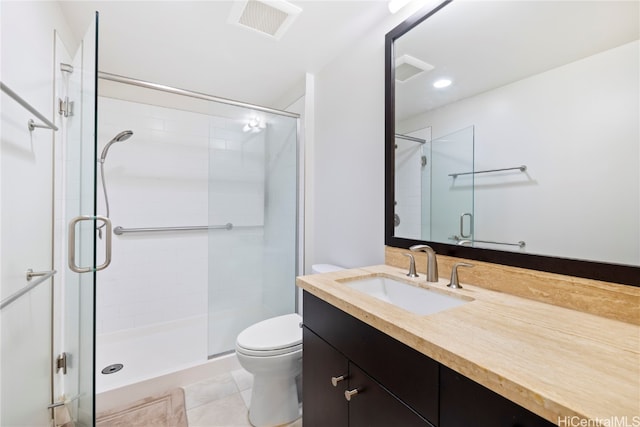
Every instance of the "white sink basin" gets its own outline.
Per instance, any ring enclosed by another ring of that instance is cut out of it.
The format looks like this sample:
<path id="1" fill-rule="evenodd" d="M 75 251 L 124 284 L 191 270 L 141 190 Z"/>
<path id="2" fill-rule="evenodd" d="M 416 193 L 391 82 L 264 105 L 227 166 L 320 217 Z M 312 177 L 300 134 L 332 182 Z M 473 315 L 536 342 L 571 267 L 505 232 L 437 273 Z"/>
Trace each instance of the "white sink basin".
<path id="1" fill-rule="evenodd" d="M 468 302 L 468 300 L 447 295 L 401 282 L 385 277 L 375 276 L 343 283 L 349 287 L 419 315 L 423 315 L 432 314 L 444 310 L 462 305 Z"/>

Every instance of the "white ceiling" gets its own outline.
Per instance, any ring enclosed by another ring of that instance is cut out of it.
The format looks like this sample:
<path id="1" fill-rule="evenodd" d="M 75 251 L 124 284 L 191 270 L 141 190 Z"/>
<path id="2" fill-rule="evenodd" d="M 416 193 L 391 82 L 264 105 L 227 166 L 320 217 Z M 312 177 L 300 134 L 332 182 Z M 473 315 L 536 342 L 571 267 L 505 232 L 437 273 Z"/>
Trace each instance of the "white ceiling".
<path id="1" fill-rule="evenodd" d="M 283 108 L 281 100 L 293 90 L 301 90 L 306 72 L 316 73 L 351 44 L 389 16 L 386 0 L 290 0 L 303 11 L 279 41 L 227 22 L 234 2 L 227 0 L 193 1 L 113 1 L 61 1 L 62 9 L 75 36 L 81 40 L 96 11 L 100 12 L 99 37 L 99 70 L 268 107 Z M 454 86 L 449 92 L 457 100 L 623 43 L 638 36 L 638 1 L 584 1 L 456 1 L 401 39 L 396 48 L 396 54 L 408 53 L 437 67 L 433 72 L 397 85 L 397 118 L 405 118 L 452 101 L 450 97 L 421 82 L 427 79 L 434 79 L 444 70 L 459 81 L 474 82 L 462 88 Z M 468 48 L 475 41 L 478 47 Z"/>
<path id="2" fill-rule="evenodd" d="M 434 66 L 434 70 L 418 75 L 403 83 L 396 83 L 396 120 L 400 121 L 460 99 L 469 97 L 607 50 L 638 39 L 640 32 L 640 1 L 530 1 L 515 1 L 455 1 L 400 38 L 394 47 L 397 57 L 406 53 Z M 443 76 L 452 79 L 454 84 L 445 89 L 434 89 L 432 83 Z"/>
<path id="3" fill-rule="evenodd" d="M 75 36 L 81 40 L 95 12 L 99 10 L 99 69 L 102 71 L 264 106 L 274 107 L 285 94 L 303 82 L 305 73 L 318 71 L 358 38 L 366 35 L 368 30 L 390 15 L 385 0 L 366 0 L 348 1 L 324 0 L 290 1 L 303 10 L 279 41 L 234 24 L 227 23 L 233 1 L 209 1 L 61 1 L 62 9 Z"/>

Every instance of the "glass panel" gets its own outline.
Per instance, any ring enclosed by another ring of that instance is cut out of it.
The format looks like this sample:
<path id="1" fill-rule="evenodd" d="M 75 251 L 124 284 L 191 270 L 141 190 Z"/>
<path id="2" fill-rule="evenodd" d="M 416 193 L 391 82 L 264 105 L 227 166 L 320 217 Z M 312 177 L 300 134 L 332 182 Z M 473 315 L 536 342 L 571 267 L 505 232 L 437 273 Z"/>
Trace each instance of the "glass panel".
<path id="1" fill-rule="evenodd" d="M 432 201 L 431 190 L 431 179 L 432 173 L 433 155 L 432 150 L 433 144 L 430 140 L 422 147 L 423 155 L 425 159 L 426 166 L 421 170 L 420 180 L 421 194 L 420 198 L 421 218 L 421 239 L 431 241 L 433 240 L 431 234 L 431 205 Z"/>
<path id="2" fill-rule="evenodd" d="M 65 149 L 66 163 L 65 214 L 66 224 L 79 215 L 95 215 L 96 179 L 96 145 L 95 130 L 97 33 L 98 17 L 96 13 L 95 21 L 88 29 L 73 62 L 74 71 L 69 78 L 69 98 L 75 101 L 74 115 L 67 118 L 67 139 Z M 67 374 L 64 378 L 65 397 L 73 402 L 68 407 L 77 426 L 90 426 L 94 424 L 94 300 L 95 272 L 81 274 L 73 272 L 67 267 L 64 272 L 65 288 L 65 316 L 64 349 L 70 357 Z M 76 227 L 76 262 L 79 266 L 95 268 L 95 224 L 91 221 L 82 221 Z"/>
<path id="3" fill-rule="evenodd" d="M 474 172 L 474 127 L 470 126 L 451 134 L 434 139 L 431 148 L 431 187 L 430 210 L 431 214 L 430 231 L 431 236 L 429 240 L 444 243 L 454 243 L 461 239 L 472 239 L 473 221 L 473 193 L 474 174 L 469 172 Z M 423 176 L 423 187 L 428 186 L 425 181 L 427 177 L 426 172 Z M 449 174 L 466 173 L 455 178 Z"/>
<path id="4" fill-rule="evenodd" d="M 5 93 L 0 92 L 0 207 L 0 300 L 6 301 L 17 292 L 42 278 L 25 279 L 27 268 L 38 272 L 52 270 L 52 177 L 54 132 L 46 129 L 27 130 L 27 120 L 37 118 Z M 46 427 L 50 425 L 51 379 L 52 282 L 59 283 L 57 274 L 53 279 L 48 279 L 3 307 L 0 312 L 0 426 Z M 46 36 L 29 34 L 48 21 L 33 18 L 34 6 L 26 2 L 2 2 L 0 7 L 2 18 L 1 30 L 2 81 L 46 117 L 52 120 L 51 100 L 50 59 L 24 52 L 29 43 L 49 42 Z M 22 34 L 31 37 L 20 41 Z"/>
<path id="5" fill-rule="evenodd" d="M 424 211 L 423 204 L 429 205 L 430 193 L 430 187 L 427 180 L 426 187 L 422 181 L 422 176 L 428 175 L 431 167 L 430 148 L 431 128 L 428 127 L 405 135 L 397 136 L 395 140 L 395 230 L 394 235 L 400 237 L 429 239 L 423 235 L 429 232 L 429 210 Z"/>
<path id="6" fill-rule="evenodd" d="M 295 312 L 296 243 L 297 227 L 297 119 L 261 113 L 257 115 L 248 110 L 236 108 L 233 117 L 216 120 L 210 140 L 209 183 L 209 225 L 233 224 L 233 230 L 210 230 L 209 236 L 209 356 L 233 350 L 238 333 L 252 324 L 270 317 Z"/>
<path id="7" fill-rule="evenodd" d="M 114 144 L 104 164 L 112 223 L 126 231 L 114 237 L 114 263 L 101 274 L 97 290 L 97 391 L 101 392 L 203 363 L 209 354 L 232 350 L 238 331 L 248 323 L 224 314 L 249 311 L 242 296 L 247 294 L 270 315 L 294 312 L 296 261 L 296 168 L 297 120 L 259 113 L 266 125 L 258 132 L 243 132 L 243 128 L 255 114 L 253 110 L 106 80 L 100 80 L 98 142 L 104 144 L 121 131 L 131 129 L 134 135 L 126 142 Z M 139 228 L 161 228 L 224 225 L 230 221 L 237 228 L 231 229 L 149 232 L 130 232 Z M 113 363 L 122 363 L 125 368 L 113 374 L 101 375 L 101 368 Z M 99 187 L 98 212 L 105 212 L 104 198 Z M 216 324 L 210 328 L 215 338 L 208 338 L 209 318 Z M 275 257 L 279 259 L 279 266 L 268 266 Z M 220 344 L 210 352 L 208 341 Z M 263 319 L 262 313 L 248 321 Z M 167 341 L 174 344 L 167 350 Z"/>

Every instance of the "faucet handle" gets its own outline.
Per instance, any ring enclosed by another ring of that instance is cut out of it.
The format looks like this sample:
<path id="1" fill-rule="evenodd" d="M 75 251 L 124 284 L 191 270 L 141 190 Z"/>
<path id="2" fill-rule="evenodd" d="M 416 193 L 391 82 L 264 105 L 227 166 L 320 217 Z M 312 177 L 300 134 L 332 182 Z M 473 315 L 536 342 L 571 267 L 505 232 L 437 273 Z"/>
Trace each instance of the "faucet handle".
<path id="1" fill-rule="evenodd" d="M 459 262 L 460 263 L 455 263 L 452 268 L 452 270 L 450 282 L 447 286 L 447 287 L 455 289 L 462 289 L 462 286 L 459 284 L 457 268 L 461 266 L 464 267 L 474 267 L 474 264 Z"/>
<path id="2" fill-rule="evenodd" d="M 413 255 L 408 253 L 403 253 L 403 255 L 408 257 L 410 261 L 409 270 L 409 271 L 406 275 L 406 276 L 414 278 L 419 277 L 419 276 L 416 272 L 415 263 L 415 259 Z"/>

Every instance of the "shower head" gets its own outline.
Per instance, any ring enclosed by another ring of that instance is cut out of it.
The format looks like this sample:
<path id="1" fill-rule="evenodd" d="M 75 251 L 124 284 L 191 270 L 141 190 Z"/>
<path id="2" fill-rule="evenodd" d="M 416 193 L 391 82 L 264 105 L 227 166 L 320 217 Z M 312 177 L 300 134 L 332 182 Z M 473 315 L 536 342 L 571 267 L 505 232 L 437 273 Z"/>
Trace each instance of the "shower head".
<path id="1" fill-rule="evenodd" d="M 130 138 L 133 134 L 134 133 L 130 130 L 125 130 L 116 135 L 113 139 L 106 144 L 101 154 L 99 161 L 100 163 L 104 163 L 107 154 L 110 147 L 113 143 L 118 142 L 124 141 Z"/>

